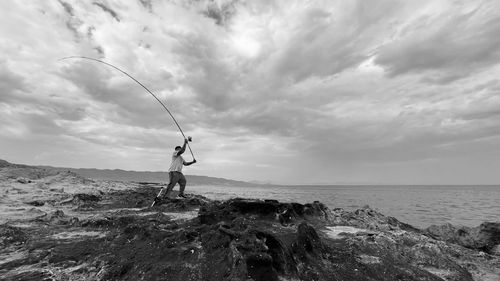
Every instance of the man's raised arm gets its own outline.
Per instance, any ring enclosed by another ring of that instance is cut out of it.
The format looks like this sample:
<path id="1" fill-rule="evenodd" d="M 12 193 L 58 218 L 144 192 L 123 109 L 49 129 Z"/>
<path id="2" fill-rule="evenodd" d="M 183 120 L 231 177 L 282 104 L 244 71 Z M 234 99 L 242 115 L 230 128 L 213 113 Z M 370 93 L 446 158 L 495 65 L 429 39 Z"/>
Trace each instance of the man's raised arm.
<path id="1" fill-rule="evenodd" d="M 181 148 L 177 153 L 177 156 L 179 156 L 185 152 L 187 143 L 188 143 L 188 140 L 186 139 L 185 138 L 183 146 Z"/>

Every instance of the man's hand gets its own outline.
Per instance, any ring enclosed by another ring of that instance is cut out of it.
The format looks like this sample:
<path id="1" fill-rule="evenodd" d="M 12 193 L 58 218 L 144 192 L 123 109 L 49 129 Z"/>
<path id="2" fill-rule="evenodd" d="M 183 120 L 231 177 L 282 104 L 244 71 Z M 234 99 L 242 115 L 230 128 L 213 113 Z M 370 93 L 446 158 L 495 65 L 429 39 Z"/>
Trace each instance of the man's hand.
<path id="1" fill-rule="evenodd" d="M 192 163 L 195 164 L 193 163 L 197 163 L 196 159 L 193 159 Z"/>
<path id="2" fill-rule="evenodd" d="M 185 141 L 186 145 L 188 143 L 188 139 L 185 139 L 184 143 Z"/>

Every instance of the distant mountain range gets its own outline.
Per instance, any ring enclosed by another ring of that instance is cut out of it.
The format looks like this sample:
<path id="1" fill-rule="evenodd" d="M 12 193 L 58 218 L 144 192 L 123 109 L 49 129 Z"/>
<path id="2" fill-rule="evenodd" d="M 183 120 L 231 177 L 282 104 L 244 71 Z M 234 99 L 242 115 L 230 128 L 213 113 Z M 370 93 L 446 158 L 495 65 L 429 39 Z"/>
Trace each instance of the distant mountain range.
<path id="1" fill-rule="evenodd" d="M 168 172 L 133 171 L 129 171 L 118 169 L 105 169 L 83 168 L 67 168 L 44 166 L 40 166 L 40 167 L 58 170 L 61 171 L 71 171 L 84 177 L 102 180 L 124 181 L 143 182 L 153 182 L 155 183 L 168 182 Z M 202 185 L 235 186 L 256 186 L 260 184 L 241 181 L 206 176 L 186 175 L 187 180 L 189 185 Z"/>
<path id="2" fill-rule="evenodd" d="M 35 167 L 60 171 L 70 171 L 85 177 L 100 180 L 125 181 L 159 183 L 168 182 L 168 172 L 131 171 L 129 171 L 118 169 L 105 169 L 83 168 L 70 168 L 46 166 L 30 166 L 22 164 L 16 164 L 0 159 L 0 168 L 9 167 L 16 168 Z M 212 177 L 206 176 L 186 175 L 189 185 L 206 185 L 229 186 L 239 186 L 243 187 L 258 186 L 262 184 Z"/>

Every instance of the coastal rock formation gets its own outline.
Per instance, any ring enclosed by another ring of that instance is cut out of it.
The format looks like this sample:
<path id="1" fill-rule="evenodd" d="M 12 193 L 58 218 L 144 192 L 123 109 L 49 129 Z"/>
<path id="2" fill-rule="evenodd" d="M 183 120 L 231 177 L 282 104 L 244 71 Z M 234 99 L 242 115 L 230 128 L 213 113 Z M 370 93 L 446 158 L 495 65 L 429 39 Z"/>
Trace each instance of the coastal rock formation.
<path id="1" fill-rule="evenodd" d="M 468 248 L 479 250 L 494 255 L 500 255 L 499 249 L 500 239 L 500 222 L 483 222 L 480 226 L 472 228 L 470 227 L 456 227 L 450 224 L 447 224 L 439 226 L 434 225 L 427 228 L 424 233 L 430 237 L 452 243 L 458 244 Z"/>
<path id="2" fill-rule="evenodd" d="M 353 211 L 338 209 L 331 210 L 319 202 L 305 204 L 238 198 L 222 201 L 214 201 L 191 193 L 188 199 L 167 199 L 156 204 L 154 208 L 149 207 L 160 186 L 154 184 L 99 181 L 85 179 L 73 173 L 52 171 L 27 166 L 11 165 L 0 162 L 0 194 L 2 218 L 0 226 L 0 280 L 184 280 L 217 281 L 348 280 L 500 280 L 500 257 L 494 255 L 498 245 L 498 224 L 490 223 L 462 231 L 452 226 L 434 227 L 421 230 L 382 214 L 368 207 Z M 32 182 L 18 182 L 19 177 L 28 179 Z"/>

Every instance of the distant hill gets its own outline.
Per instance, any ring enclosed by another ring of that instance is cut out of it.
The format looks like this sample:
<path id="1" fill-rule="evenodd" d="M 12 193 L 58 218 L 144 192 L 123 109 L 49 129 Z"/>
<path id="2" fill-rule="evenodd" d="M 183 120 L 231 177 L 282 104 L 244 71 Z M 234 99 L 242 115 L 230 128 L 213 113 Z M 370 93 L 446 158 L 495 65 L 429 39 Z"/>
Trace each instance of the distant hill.
<path id="1" fill-rule="evenodd" d="M 105 169 L 83 168 L 70 168 L 46 166 L 35 166 L 41 168 L 50 169 L 58 171 L 71 171 L 87 178 L 102 180 L 125 181 L 158 183 L 163 182 L 168 182 L 168 172 L 131 171 L 129 171 L 118 169 Z M 239 186 L 243 187 L 258 186 L 262 184 L 212 177 L 206 176 L 186 175 L 189 185 L 206 185 L 229 186 Z M 0 168 L 7 167 L 30 167 L 22 164 L 14 164 L 1 159 L 0 160 Z"/>
<path id="2" fill-rule="evenodd" d="M 17 164 L 11 163 L 7 161 L 0 159 L 0 168 L 10 167 L 14 167 L 14 168 L 18 167 L 22 168 L 23 167 L 28 167 L 28 166 L 20 164 Z"/>
<path id="3" fill-rule="evenodd" d="M 153 182 L 157 183 L 164 182 L 168 182 L 168 172 L 133 171 L 129 171 L 118 169 L 105 169 L 83 168 L 68 168 L 45 166 L 40 166 L 40 167 L 52 169 L 60 171 L 71 171 L 84 177 L 101 180 L 125 181 L 142 182 Z M 186 175 L 187 180 L 189 185 L 202 185 L 235 186 L 240 186 L 244 187 L 249 186 L 258 186 L 259 184 L 214 177 L 190 175 Z"/>

